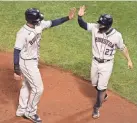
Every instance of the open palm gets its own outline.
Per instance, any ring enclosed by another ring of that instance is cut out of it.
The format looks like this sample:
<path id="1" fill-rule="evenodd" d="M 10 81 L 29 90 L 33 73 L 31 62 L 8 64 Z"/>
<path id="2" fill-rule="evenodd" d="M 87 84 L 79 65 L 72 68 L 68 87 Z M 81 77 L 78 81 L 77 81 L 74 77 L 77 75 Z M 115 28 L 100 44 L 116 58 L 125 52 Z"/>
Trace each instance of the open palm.
<path id="1" fill-rule="evenodd" d="M 72 8 L 69 13 L 69 18 L 70 20 L 74 18 L 75 16 L 76 8 Z"/>
<path id="2" fill-rule="evenodd" d="M 83 6 L 85 5 L 81 6 L 78 12 L 79 17 L 80 16 L 84 16 L 85 12 L 85 6 Z"/>

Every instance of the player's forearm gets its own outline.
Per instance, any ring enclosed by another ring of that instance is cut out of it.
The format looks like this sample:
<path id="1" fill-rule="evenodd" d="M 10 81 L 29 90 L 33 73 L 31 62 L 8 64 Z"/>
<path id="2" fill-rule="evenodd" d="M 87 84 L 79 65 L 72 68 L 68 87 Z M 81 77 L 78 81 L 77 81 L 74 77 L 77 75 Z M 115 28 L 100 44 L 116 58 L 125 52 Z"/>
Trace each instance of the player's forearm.
<path id="1" fill-rule="evenodd" d="M 20 49 L 19 51 L 19 49 L 15 49 L 14 47 L 14 72 L 18 75 L 20 75 L 19 60 Z"/>
<path id="2" fill-rule="evenodd" d="M 53 20 L 52 19 L 52 23 L 51 27 L 57 26 L 64 23 L 65 22 L 69 20 L 69 17 L 67 16 L 62 18 L 61 18 Z"/>
<path id="3" fill-rule="evenodd" d="M 78 22 L 81 28 L 82 28 L 86 30 L 87 30 L 87 23 L 85 22 L 84 21 L 81 16 L 78 16 Z"/>
<path id="4" fill-rule="evenodd" d="M 127 48 L 126 46 L 122 52 L 125 57 L 128 61 L 131 61 L 131 59 L 129 55 L 129 53 Z"/>

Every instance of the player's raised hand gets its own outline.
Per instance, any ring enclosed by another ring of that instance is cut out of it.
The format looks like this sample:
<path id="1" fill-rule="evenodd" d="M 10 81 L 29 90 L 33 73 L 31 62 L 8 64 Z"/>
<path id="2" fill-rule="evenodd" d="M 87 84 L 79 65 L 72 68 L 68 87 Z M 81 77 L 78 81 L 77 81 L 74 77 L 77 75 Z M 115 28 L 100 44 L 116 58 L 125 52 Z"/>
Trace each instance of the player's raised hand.
<path id="1" fill-rule="evenodd" d="M 69 14 L 69 18 L 70 20 L 74 18 L 75 16 L 76 8 L 71 8 Z"/>
<path id="2" fill-rule="evenodd" d="M 86 9 L 85 5 L 81 6 L 80 7 L 80 8 L 78 12 L 79 17 L 80 16 L 84 16 L 85 12 L 86 14 L 85 9 Z"/>
<path id="3" fill-rule="evenodd" d="M 17 75 L 15 72 L 14 75 L 14 79 L 18 81 L 22 80 L 22 75 Z"/>
<path id="4" fill-rule="evenodd" d="M 133 69 L 133 65 L 132 61 L 128 61 L 128 67 L 129 69 Z"/>

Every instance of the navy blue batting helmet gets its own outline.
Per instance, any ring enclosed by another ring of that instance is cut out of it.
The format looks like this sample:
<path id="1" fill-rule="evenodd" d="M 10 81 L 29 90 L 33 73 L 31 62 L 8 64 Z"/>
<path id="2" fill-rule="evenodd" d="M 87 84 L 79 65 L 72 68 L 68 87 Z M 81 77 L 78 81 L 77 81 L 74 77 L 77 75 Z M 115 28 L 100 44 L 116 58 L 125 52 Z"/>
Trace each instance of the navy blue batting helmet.
<path id="1" fill-rule="evenodd" d="M 40 13 L 40 10 L 39 10 L 35 8 L 30 8 L 26 10 L 25 13 L 25 18 L 27 22 L 31 24 L 36 25 L 42 20 L 44 19 L 43 14 Z"/>
<path id="2" fill-rule="evenodd" d="M 112 26 L 113 20 L 112 16 L 108 14 L 104 14 L 100 16 L 97 22 L 100 24 L 106 26 L 104 27 L 110 28 Z"/>

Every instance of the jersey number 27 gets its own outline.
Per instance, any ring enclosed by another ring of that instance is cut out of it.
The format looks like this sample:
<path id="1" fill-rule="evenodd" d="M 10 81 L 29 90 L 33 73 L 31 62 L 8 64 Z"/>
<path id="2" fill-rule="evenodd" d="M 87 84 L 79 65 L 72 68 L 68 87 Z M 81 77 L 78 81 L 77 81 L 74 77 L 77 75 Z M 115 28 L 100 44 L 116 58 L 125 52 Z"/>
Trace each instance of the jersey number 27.
<path id="1" fill-rule="evenodd" d="M 105 55 L 109 55 L 112 56 L 113 55 L 112 52 L 113 54 L 113 49 L 106 49 Z"/>

